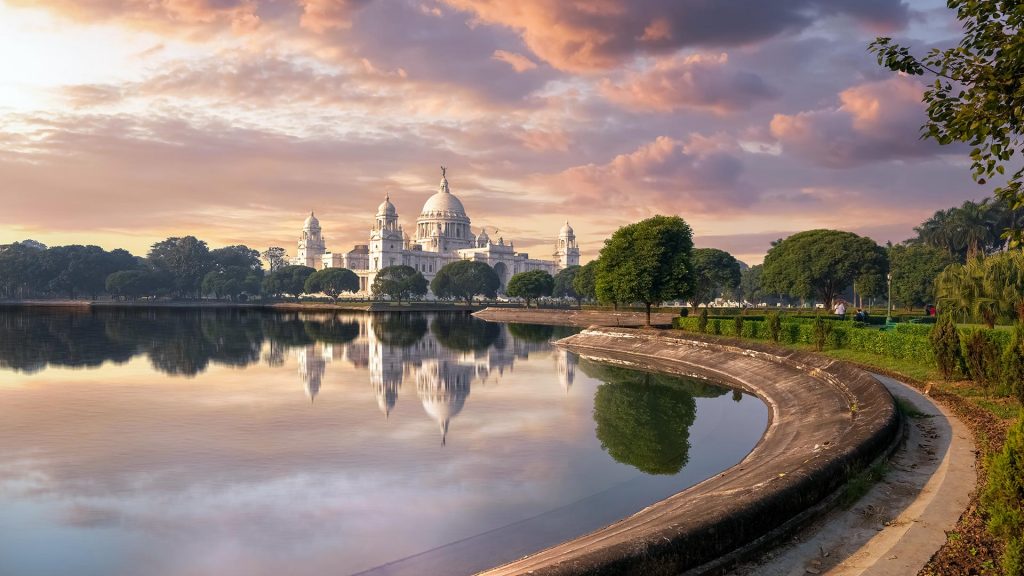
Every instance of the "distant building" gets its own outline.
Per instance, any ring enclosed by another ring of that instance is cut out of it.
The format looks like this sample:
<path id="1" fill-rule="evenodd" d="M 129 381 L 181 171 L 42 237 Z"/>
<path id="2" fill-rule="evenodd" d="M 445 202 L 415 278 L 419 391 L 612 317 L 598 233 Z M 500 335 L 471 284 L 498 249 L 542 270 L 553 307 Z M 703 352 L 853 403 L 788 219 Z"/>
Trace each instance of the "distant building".
<path id="1" fill-rule="evenodd" d="M 387 266 L 408 265 L 421 272 L 429 282 L 444 265 L 457 260 L 483 261 L 495 270 L 503 288 L 513 274 L 538 269 L 554 274 L 561 269 L 579 264 L 580 254 L 573 229 L 567 222 L 559 231 L 552 260 L 535 259 L 524 253 L 516 252 L 513 243 L 500 237 L 494 242 L 484 229 L 475 235 L 471 228 L 471 221 L 458 197 L 451 192 L 443 167 L 442 176 L 437 192 L 426 201 L 416 222 L 414 237 L 410 237 L 399 223 L 398 211 L 388 195 L 379 206 L 370 232 L 368 244 L 359 244 L 346 253 L 327 252 L 319 222 L 312 213 L 306 220 L 298 244 L 298 254 L 291 262 L 316 268 L 348 268 L 360 277 L 360 292 L 368 292 L 378 272 Z"/>

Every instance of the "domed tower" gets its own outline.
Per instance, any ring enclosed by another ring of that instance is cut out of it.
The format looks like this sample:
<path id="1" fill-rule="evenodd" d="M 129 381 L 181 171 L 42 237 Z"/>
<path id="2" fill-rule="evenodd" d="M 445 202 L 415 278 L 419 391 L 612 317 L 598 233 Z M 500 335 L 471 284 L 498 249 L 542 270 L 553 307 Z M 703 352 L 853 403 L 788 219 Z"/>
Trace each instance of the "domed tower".
<path id="1" fill-rule="evenodd" d="M 322 261 L 325 250 L 325 243 L 319 222 L 312 211 L 304 222 L 303 229 L 298 242 L 296 258 L 293 260 L 293 264 L 307 266 L 311 267 L 318 270 L 322 268 Z"/>
<path id="2" fill-rule="evenodd" d="M 476 238 L 476 246 L 479 248 L 487 248 L 490 244 L 490 239 L 485 229 L 482 229 L 480 233 Z"/>
<path id="3" fill-rule="evenodd" d="M 461 202 L 450 190 L 446 175 L 446 168 L 442 166 L 442 178 L 437 192 L 426 201 L 417 222 L 415 242 L 420 245 L 424 251 L 428 251 L 449 253 L 461 249 L 474 247 L 476 240 L 470 229 L 470 221 Z"/>
<path id="4" fill-rule="evenodd" d="M 556 249 L 554 255 L 560 270 L 573 266 L 578 266 L 580 258 L 580 251 L 577 244 L 573 228 L 572 229 L 567 220 L 565 224 L 560 230 L 556 244 Z"/>
<path id="5" fill-rule="evenodd" d="M 373 229 L 371 230 L 369 250 L 369 264 L 370 270 L 380 270 L 386 267 L 402 264 L 402 252 L 405 247 L 404 234 L 398 223 L 398 216 L 396 208 L 390 201 L 390 196 L 386 195 L 385 200 L 379 205 Z"/>

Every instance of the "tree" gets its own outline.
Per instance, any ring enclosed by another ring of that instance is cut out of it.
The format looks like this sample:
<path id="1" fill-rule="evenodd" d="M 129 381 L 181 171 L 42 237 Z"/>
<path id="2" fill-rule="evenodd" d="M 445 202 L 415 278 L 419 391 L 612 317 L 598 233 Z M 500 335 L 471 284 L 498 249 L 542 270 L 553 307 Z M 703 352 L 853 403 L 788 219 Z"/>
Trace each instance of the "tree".
<path id="1" fill-rule="evenodd" d="M 264 279 L 263 288 L 266 293 L 278 296 L 285 294 L 289 294 L 297 297 L 304 293 L 306 279 L 316 272 L 313 268 L 299 265 L 287 265 L 270 274 Z"/>
<path id="2" fill-rule="evenodd" d="M 872 240 L 849 232 L 819 229 L 797 233 L 785 239 L 771 248 L 766 256 L 763 266 L 763 282 L 766 289 L 807 299 L 817 296 L 829 309 L 837 296 L 859 278 L 880 273 L 883 277 L 889 269 L 885 251 Z"/>
<path id="3" fill-rule="evenodd" d="M 379 299 L 385 296 L 395 299 L 399 303 L 414 297 L 422 297 L 426 295 L 428 290 L 428 282 L 422 274 L 411 266 L 403 265 L 384 267 L 376 276 L 371 288 L 372 298 Z"/>
<path id="4" fill-rule="evenodd" d="M 924 306 L 935 301 L 935 279 L 941 271 L 956 260 L 942 249 L 920 244 L 907 244 L 890 247 L 888 253 L 891 275 L 892 302 L 907 308 Z"/>
<path id="5" fill-rule="evenodd" d="M 694 290 L 690 301 L 695 313 L 700 305 L 708 303 L 725 291 L 735 291 L 739 286 L 741 279 L 741 271 L 739 263 L 731 254 L 722 250 L 711 248 L 700 248 L 692 250 L 692 259 L 694 271 Z"/>
<path id="6" fill-rule="evenodd" d="M 285 249 L 281 247 L 269 247 L 268 249 L 261 253 L 262 258 L 267 262 L 270 272 L 274 272 L 287 265 L 287 253 Z"/>
<path id="7" fill-rule="evenodd" d="M 199 240 L 192 236 L 172 237 L 153 245 L 147 257 L 154 269 L 168 273 L 171 279 L 173 290 L 178 296 L 197 296 L 201 289 L 201 281 L 212 266 L 212 262 L 209 250 L 205 242 Z"/>
<path id="8" fill-rule="evenodd" d="M 506 288 L 506 292 L 509 296 L 516 297 L 520 297 L 525 299 L 527 308 L 529 308 L 531 301 L 539 297 L 551 295 L 554 287 L 554 279 L 548 272 L 541 270 L 532 270 L 516 274 L 510 279 Z"/>
<path id="9" fill-rule="evenodd" d="M 693 291 L 694 275 L 691 258 L 692 244 L 692 231 L 686 222 L 680 217 L 656 216 L 649 219 L 620 228 L 607 240 L 600 254 L 596 280 L 596 291 L 600 299 L 617 303 L 640 302 L 646 306 L 646 323 L 650 325 L 651 306 L 664 301 L 690 297 Z"/>
<path id="10" fill-rule="evenodd" d="M 1006 576 L 1024 576 L 1024 414 L 1009 428 L 1002 450 L 992 457 L 988 471 L 988 481 L 981 498 L 983 505 L 990 513 L 988 520 L 988 530 L 1006 541 L 1006 546 L 1001 559 L 1002 573 Z"/>
<path id="11" fill-rule="evenodd" d="M 211 250 L 210 253 L 211 264 L 218 269 L 224 269 L 232 267 L 246 268 L 250 270 L 263 270 L 260 258 L 260 253 L 256 250 L 243 245 L 233 245 Z"/>
<path id="12" fill-rule="evenodd" d="M 581 266 L 576 265 L 565 268 L 557 273 L 554 278 L 554 285 L 552 291 L 552 295 L 559 298 L 571 298 L 576 300 L 579 306 L 582 297 L 575 289 L 573 285 L 578 272 L 581 270 Z"/>
<path id="13" fill-rule="evenodd" d="M 973 318 L 984 322 L 990 329 L 1000 319 L 1008 320 L 1014 318 L 1024 320 L 1024 253 L 1016 250 L 991 256 L 985 259 L 972 258 L 965 264 L 954 263 L 944 269 L 935 280 L 937 297 L 940 307 L 958 316 L 964 321 Z"/>
<path id="14" fill-rule="evenodd" d="M 343 268 L 327 268 L 315 272 L 308 277 L 304 284 L 304 291 L 311 294 L 320 292 L 336 300 L 338 295 L 343 292 L 355 292 L 359 290 L 360 285 L 358 276 L 350 270 Z"/>
<path id="15" fill-rule="evenodd" d="M 880 37 L 870 44 L 870 50 L 877 54 L 878 63 L 892 70 L 913 75 L 930 74 L 936 78 L 935 83 L 923 93 L 923 100 L 927 106 L 928 121 L 922 128 L 924 135 L 944 145 L 962 141 L 971 145 L 972 175 L 979 184 L 1004 173 L 1006 165 L 1024 144 L 1024 36 L 1021 32 L 1024 14 L 1017 2 L 1003 1 L 947 0 L 948 7 L 956 10 L 963 32 L 959 45 L 945 50 L 933 49 L 921 59 L 910 54 L 910 48 L 893 43 L 892 38 Z M 1009 177 L 1005 185 L 996 188 L 995 193 L 1014 210 L 1024 207 L 1024 168 L 1020 168 Z M 1022 241 L 1022 230 L 1010 228 L 1004 232 L 1015 246 Z"/>
<path id="16" fill-rule="evenodd" d="M 490 298 L 495 298 L 500 287 L 500 280 L 494 270 L 487 263 L 465 260 L 459 260 L 445 265 L 437 273 L 430 284 L 431 291 L 439 298 L 463 299 L 470 304 L 475 296 L 480 295 Z"/>
<path id="17" fill-rule="evenodd" d="M 596 273 L 598 265 L 598 260 L 592 260 L 578 270 L 575 275 L 572 283 L 573 289 L 579 296 L 579 298 L 584 298 L 590 300 L 596 300 Z"/>
<path id="18" fill-rule="evenodd" d="M 247 266 L 229 266 L 223 269 L 212 270 L 205 275 L 201 285 L 203 294 L 213 294 L 217 298 L 228 297 L 233 301 L 239 299 L 242 294 L 253 295 L 259 294 L 263 279 L 263 269 L 254 270 Z"/>
<path id="19" fill-rule="evenodd" d="M 739 290 L 739 299 L 746 302 L 755 303 L 762 299 L 765 295 L 762 290 L 763 270 L 763 265 L 756 265 L 741 271 Z"/>
<path id="20" fill-rule="evenodd" d="M 157 276 L 151 270 L 124 270 L 110 273 L 105 282 L 105 288 L 108 293 L 115 297 L 134 299 L 154 294 L 158 286 Z"/>

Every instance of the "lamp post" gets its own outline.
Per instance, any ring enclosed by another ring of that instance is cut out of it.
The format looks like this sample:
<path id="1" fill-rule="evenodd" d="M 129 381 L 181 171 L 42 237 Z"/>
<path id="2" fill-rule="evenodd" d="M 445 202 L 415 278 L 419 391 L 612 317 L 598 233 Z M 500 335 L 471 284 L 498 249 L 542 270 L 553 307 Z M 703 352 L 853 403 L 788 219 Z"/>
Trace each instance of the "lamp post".
<path id="1" fill-rule="evenodd" d="M 888 295 L 886 323 L 887 324 L 891 323 L 891 283 L 892 277 L 891 273 L 887 273 L 887 289 Z"/>

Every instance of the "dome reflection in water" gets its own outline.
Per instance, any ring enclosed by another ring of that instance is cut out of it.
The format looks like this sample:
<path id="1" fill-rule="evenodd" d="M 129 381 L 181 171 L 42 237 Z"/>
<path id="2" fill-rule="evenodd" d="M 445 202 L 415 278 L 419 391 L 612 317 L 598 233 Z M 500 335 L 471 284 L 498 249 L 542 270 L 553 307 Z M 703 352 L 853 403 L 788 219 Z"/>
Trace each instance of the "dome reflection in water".
<path id="1" fill-rule="evenodd" d="M 461 314 L 277 314 L 240 310 L 105 310 L 74 312 L 0 309 L 0 574 L 153 575 L 468 574 L 597 529 L 717 473 L 743 458 L 763 433 L 768 411 L 759 400 L 707 384 L 584 361 L 549 344 L 570 331 L 545 326 L 489 324 Z"/>

